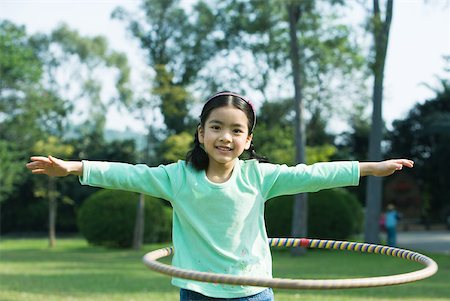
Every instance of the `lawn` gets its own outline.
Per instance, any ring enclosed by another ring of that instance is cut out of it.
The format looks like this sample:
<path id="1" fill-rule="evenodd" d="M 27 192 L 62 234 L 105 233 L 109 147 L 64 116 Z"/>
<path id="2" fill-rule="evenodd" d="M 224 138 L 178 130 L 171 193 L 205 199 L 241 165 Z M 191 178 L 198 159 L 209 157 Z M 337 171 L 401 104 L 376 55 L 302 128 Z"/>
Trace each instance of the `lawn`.
<path id="1" fill-rule="evenodd" d="M 170 285 L 170 279 L 147 269 L 142 263 L 141 258 L 145 252 L 161 247 L 161 245 L 146 245 L 143 251 L 115 250 L 89 246 L 83 239 L 58 239 L 56 248 L 48 249 L 46 239 L 5 239 L 0 240 L 0 300 L 5 301 L 27 300 L 40 301 L 66 301 L 81 300 L 98 301 L 105 300 L 151 301 L 178 300 L 178 289 Z M 341 251 L 318 250 L 310 251 L 301 258 L 293 257 L 286 251 L 274 251 L 274 277 L 307 278 L 342 278 L 376 276 L 407 272 L 422 268 L 419 264 L 385 256 Z M 409 284 L 387 287 L 323 291 L 295 290 L 275 290 L 275 296 L 277 301 L 302 300 L 421 300 L 450 300 L 450 256 L 439 254 L 426 254 L 434 259 L 439 265 L 439 272 L 431 278 Z"/>

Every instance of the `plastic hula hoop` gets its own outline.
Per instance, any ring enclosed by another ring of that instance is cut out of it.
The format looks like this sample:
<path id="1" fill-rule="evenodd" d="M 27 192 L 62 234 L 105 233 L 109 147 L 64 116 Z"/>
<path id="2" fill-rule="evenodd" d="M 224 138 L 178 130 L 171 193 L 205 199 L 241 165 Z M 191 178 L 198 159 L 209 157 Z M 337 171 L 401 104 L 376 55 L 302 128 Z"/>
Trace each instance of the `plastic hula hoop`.
<path id="1" fill-rule="evenodd" d="M 424 279 L 431 276 L 437 272 L 438 267 L 435 261 L 428 257 L 419 253 L 403 249 L 373 244 L 342 241 L 327 240 L 300 238 L 270 238 L 269 241 L 270 246 L 284 247 L 304 247 L 311 248 L 344 250 L 355 251 L 365 253 L 373 253 L 396 257 L 424 264 L 425 268 L 412 272 L 387 276 L 345 279 L 300 279 L 278 278 L 263 278 L 244 276 L 239 276 L 187 270 L 160 263 L 158 259 L 171 255 L 174 251 L 174 247 L 168 247 L 155 250 L 148 253 L 143 257 L 144 264 L 153 271 L 174 277 L 204 282 L 217 283 L 233 285 L 240 285 L 289 289 L 337 289 L 370 287 L 394 285 L 406 283 Z"/>

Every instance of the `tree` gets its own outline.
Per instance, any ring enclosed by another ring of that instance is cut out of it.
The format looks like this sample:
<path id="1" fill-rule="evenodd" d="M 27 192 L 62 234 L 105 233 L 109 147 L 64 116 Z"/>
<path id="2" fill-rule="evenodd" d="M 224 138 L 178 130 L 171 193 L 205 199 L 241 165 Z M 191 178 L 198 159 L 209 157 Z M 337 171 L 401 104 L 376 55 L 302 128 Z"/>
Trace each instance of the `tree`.
<path id="1" fill-rule="evenodd" d="M 43 124 L 47 122 L 52 114 L 63 111 L 63 103 L 50 91 L 43 86 L 42 81 L 44 74 L 44 65 L 39 56 L 39 48 L 26 33 L 25 27 L 16 25 L 8 21 L 1 21 L 0 26 L 0 75 L 0 162 L 0 203 L 4 201 L 25 178 L 23 165 L 35 140 L 43 136 Z"/>
<path id="2" fill-rule="evenodd" d="M 392 131 L 389 136 L 390 148 L 389 154 L 394 157 L 402 155 L 411 158 L 415 163 L 414 169 L 411 172 L 419 182 L 422 198 L 422 211 L 425 216 L 431 220 L 437 222 L 447 222 L 446 220 L 450 215 L 450 196 L 448 188 L 448 172 L 450 169 L 450 162 L 447 157 L 450 151 L 450 81 L 442 79 L 441 82 L 442 87 L 435 90 L 437 96 L 422 103 L 417 104 L 412 108 L 404 119 L 394 121 Z"/>
<path id="3" fill-rule="evenodd" d="M 29 145 L 29 143 L 24 143 L 27 136 L 29 141 L 29 135 L 23 135 L 25 129 L 30 133 L 35 133 L 30 126 L 33 121 L 29 117 L 32 117 L 29 99 L 26 94 L 30 90 L 29 86 L 38 88 L 42 73 L 42 64 L 36 55 L 35 50 L 30 43 L 25 31 L 24 27 L 18 26 L 8 21 L 1 21 L 0 26 L 0 74 L 0 178 L 0 205 L 12 193 L 16 184 L 20 181 L 23 170 L 23 159 L 25 155 L 17 142 L 18 138 L 22 144 Z M 28 118 L 20 118 L 18 117 L 25 112 L 29 113 Z"/>
<path id="4" fill-rule="evenodd" d="M 190 94 L 187 90 L 189 86 L 194 84 L 199 75 L 199 73 L 208 61 L 215 56 L 219 40 L 213 33 L 216 28 L 214 24 L 214 18 L 208 6 L 204 2 L 199 2 L 192 6 L 189 16 L 176 0 L 143 0 L 141 8 L 144 15 L 140 18 L 135 15 L 131 15 L 122 8 L 115 9 L 112 17 L 128 22 L 128 28 L 132 34 L 140 43 L 142 48 L 145 52 L 148 63 L 155 75 L 151 90 L 153 94 L 135 98 L 134 107 L 140 110 L 153 110 L 158 106 L 163 116 L 165 125 L 167 129 L 165 139 L 172 134 L 181 135 L 186 129 L 186 125 L 192 124 L 188 114 Z M 145 163 L 149 164 L 150 159 L 148 154 L 151 150 L 150 143 L 155 135 L 151 121 L 146 120 L 147 128 L 147 143 L 146 152 L 143 157 Z M 139 203 L 136 224 L 136 233 L 142 233 L 143 217 L 143 196 Z M 143 234 L 135 234 L 139 240 L 133 243 L 135 250 L 141 247 Z"/>
<path id="5" fill-rule="evenodd" d="M 306 141 L 305 126 L 306 110 L 314 116 L 316 121 L 325 120 L 319 116 L 338 107 L 332 105 L 342 97 L 338 91 L 349 91 L 344 84 L 335 85 L 335 78 L 352 78 L 353 74 L 363 74 L 359 72 L 351 72 L 362 68 L 363 61 L 359 48 L 350 42 L 350 31 L 347 26 L 336 24 L 336 14 L 323 15 L 323 11 L 331 11 L 337 3 L 342 5 L 342 1 L 321 2 L 311 1 L 290 1 L 286 2 L 276 1 L 251 1 L 229 0 L 219 10 L 218 16 L 230 45 L 235 45 L 235 49 L 250 51 L 255 60 L 256 67 L 254 72 L 263 73 L 259 76 L 252 75 L 248 77 L 252 87 L 259 91 L 267 98 L 267 90 L 271 88 L 270 83 L 280 75 L 275 72 L 283 73 L 283 80 L 287 75 L 293 79 L 292 84 L 286 89 L 285 81 L 279 86 L 294 94 L 293 101 L 296 154 L 295 163 L 305 163 L 305 149 Z M 293 236 L 301 236 L 306 234 L 306 194 L 297 197 L 294 208 L 293 229 Z M 235 67 L 232 71 L 238 71 L 240 67 Z M 347 80 L 352 83 L 359 82 L 354 80 Z M 239 63 L 247 65 L 248 61 Z M 246 60 L 247 56 L 239 55 Z M 238 72 L 239 77 L 244 72 Z M 342 93 L 347 95 L 356 93 Z"/>
<path id="6" fill-rule="evenodd" d="M 371 18 L 371 29 L 373 37 L 374 59 L 372 63 L 372 70 L 374 78 L 372 102 L 373 106 L 372 113 L 372 121 L 369 142 L 369 154 L 368 159 L 371 161 L 378 161 L 382 160 L 381 145 L 383 124 L 382 117 L 383 84 L 384 78 L 384 70 L 391 22 L 393 10 L 393 0 L 386 0 L 385 17 L 383 21 L 379 1 L 373 0 L 373 14 Z M 365 230 L 365 241 L 372 243 L 379 243 L 379 218 L 381 210 L 382 186 L 382 178 L 372 176 L 367 178 L 366 203 Z"/>
<path id="7" fill-rule="evenodd" d="M 338 135 L 336 141 L 337 152 L 332 156 L 333 160 L 351 160 L 362 161 L 367 160 L 370 129 L 370 121 L 369 117 L 365 116 L 364 111 L 365 108 L 361 106 L 355 110 L 354 114 L 350 119 L 350 129 Z M 367 178 L 365 177 L 360 180 L 360 185 L 346 188 L 356 195 L 358 200 L 363 206 L 366 194 L 366 184 Z"/>
<path id="8" fill-rule="evenodd" d="M 5 140 L 0 140 L 0 160 L 1 164 L 0 171 L 0 207 L 3 200 L 4 202 L 14 189 L 15 184 L 19 181 L 20 174 L 23 169 L 23 165 L 20 160 L 19 152 L 13 150 L 13 145 Z"/>
<path id="9" fill-rule="evenodd" d="M 83 134 L 93 131 L 97 132 L 99 136 L 103 135 L 107 109 L 112 105 L 128 105 L 132 99 L 132 92 L 129 81 L 130 71 L 127 58 L 124 54 L 110 49 L 106 38 L 101 36 L 87 37 L 82 36 L 75 30 L 70 29 L 67 25 L 62 24 L 52 32 L 50 36 L 41 36 L 36 38 L 46 47 L 41 56 L 46 66 L 49 79 L 48 85 L 75 107 L 75 113 L 86 116 L 84 122 L 80 122 Z M 98 71 L 109 71 L 114 82 L 115 94 L 102 97 L 103 78 L 98 76 Z M 87 103 L 87 112 L 79 109 L 83 103 Z M 58 75 L 62 72 L 66 73 L 61 81 Z M 72 68 L 75 63 L 76 68 Z"/>
<path id="10" fill-rule="evenodd" d="M 298 37 L 297 36 L 297 30 L 300 17 L 306 10 L 310 10 L 310 7 L 303 7 L 299 4 L 292 2 L 287 7 L 289 18 L 290 48 L 290 53 L 293 83 L 294 89 L 295 119 L 294 123 L 296 152 L 295 161 L 297 163 L 305 163 L 305 151 L 306 141 L 304 115 L 303 92 L 303 85 L 302 78 L 303 72 L 300 60 L 304 49 L 300 50 Z M 292 233 L 293 237 L 307 237 L 307 214 L 308 210 L 307 205 L 307 194 L 305 193 L 295 195 L 294 199 Z M 304 249 L 299 249 L 295 248 L 295 253 L 300 254 L 305 253 Z"/>
<path id="11" fill-rule="evenodd" d="M 93 109 L 86 116 L 90 122 L 85 122 L 88 126 L 83 128 L 93 130 L 102 136 L 106 102 L 100 95 L 102 83 L 97 81 L 96 74 L 99 69 L 110 69 L 116 80 L 117 94 L 112 96 L 108 103 L 125 102 L 130 95 L 128 87 L 128 72 L 127 61 L 124 55 L 110 50 L 105 39 L 101 37 L 88 38 L 82 37 L 76 32 L 63 25 L 54 30 L 50 35 L 43 34 L 27 35 L 25 28 L 4 20 L 0 25 L 0 69 L 1 73 L 0 84 L 0 154 L 2 162 L 0 168 L 1 174 L 9 174 L 0 180 L 8 186 L 2 186 L 11 198 L 26 194 L 20 190 L 22 186 L 29 188 L 31 181 L 28 173 L 24 173 L 23 164 L 28 158 L 36 142 L 54 136 L 64 143 L 63 138 L 74 119 L 69 118 L 76 103 L 80 107 L 81 102 L 92 103 L 86 107 Z M 16 200 L 7 199 L 5 206 L 11 207 L 10 203 Z M 26 200 L 33 200 L 33 196 L 26 195 Z M 14 217 L 14 213 L 8 211 L 8 216 Z M 9 161 L 3 165 L 3 160 Z M 28 209 L 20 208 L 23 212 Z"/>
<path id="12" fill-rule="evenodd" d="M 191 148 L 194 139 L 191 134 L 186 132 L 181 133 L 176 135 L 172 135 L 167 138 L 161 145 L 160 153 L 162 154 L 163 163 L 172 163 L 181 160 L 185 159 L 187 153 Z"/>
<path id="13" fill-rule="evenodd" d="M 92 127 L 103 130 L 105 116 L 105 109 L 108 105 L 100 96 L 102 84 L 95 78 L 96 72 L 101 68 L 116 71 L 117 78 L 116 83 L 118 96 L 111 99 L 109 103 L 119 100 L 124 103 L 128 101 L 131 92 L 127 85 L 129 70 L 126 57 L 122 54 L 109 50 L 106 39 L 100 37 L 88 38 L 82 37 L 75 31 L 70 30 L 65 24 L 55 29 L 50 35 L 38 34 L 28 37 L 24 28 L 6 21 L 1 23 L 1 30 L 2 38 L 1 43 L 2 51 L 1 62 L 2 79 L 0 83 L 0 92 L 2 115 L 0 121 L 3 139 L 20 140 L 22 149 L 30 149 L 36 140 L 40 139 L 36 132 L 55 135 L 61 137 L 72 120 L 66 119 L 72 111 L 75 105 L 84 102 L 90 103 L 87 107 L 91 110 L 87 115 L 87 121 L 83 124 L 96 124 Z M 78 85 L 78 91 L 73 87 Z M 73 68 L 74 62 L 78 67 Z M 77 110 L 76 113 L 83 113 Z"/>
<path id="14" fill-rule="evenodd" d="M 107 109 L 111 104 L 124 105 L 128 105 L 131 101 L 133 96 L 129 84 L 130 69 L 128 65 L 128 60 L 124 54 L 111 50 L 108 45 L 108 41 L 103 36 L 89 37 L 83 37 L 76 31 L 69 28 L 64 24 L 53 31 L 48 41 L 48 50 L 45 54 L 50 54 L 50 58 L 46 56 L 49 73 L 50 83 L 54 84 L 54 90 L 61 91 L 62 84 L 69 88 L 64 92 L 71 91 L 75 96 L 69 101 L 79 103 L 85 101 L 89 102 L 86 121 L 82 125 L 78 127 L 85 136 L 93 138 L 98 145 L 102 142 Z M 102 98 L 102 86 L 103 82 L 97 77 L 97 71 L 106 69 L 111 71 L 115 76 L 115 83 L 116 95 L 112 95 L 109 99 Z M 68 69 L 69 75 L 77 78 L 75 84 L 58 82 L 57 73 L 62 69 Z M 69 65 L 74 61 L 78 62 L 76 70 L 70 69 Z M 50 204 L 56 203 L 50 197 Z M 60 52 L 51 51 L 56 47 Z M 83 113 L 78 110 L 78 114 Z M 57 58 L 56 62 L 53 57 Z"/>
<path id="15" fill-rule="evenodd" d="M 64 197 L 56 188 L 56 179 L 53 177 L 46 177 L 47 185 L 45 190 L 42 185 L 37 185 L 34 192 L 36 196 L 46 198 L 48 199 L 48 225 L 49 243 L 49 247 L 54 247 L 56 240 L 56 228 L 57 206 L 57 200 Z M 33 149 L 34 153 L 45 154 L 51 154 L 56 157 L 65 158 L 69 157 L 72 155 L 74 148 L 70 145 L 62 144 L 60 140 L 53 136 L 49 136 L 46 140 L 41 140 L 36 143 Z M 37 182 L 43 179 L 41 178 L 36 178 Z"/>
<path id="16" fill-rule="evenodd" d="M 294 125 L 292 121 L 292 101 L 289 99 L 267 102 L 264 102 L 260 109 L 260 113 L 258 119 L 258 134 L 254 138 L 254 142 L 257 152 L 267 157 L 271 162 L 275 163 L 292 165 L 295 164 L 295 142 L 292 138 L 294 135 Z M 329 161 L 332 156 L 334 156 L 337 151 L 336 147 L 332 144 L 334 137 L 326 132 L 326 123 L 313 116 L 307 122 L 305 129 L 305 135 L 311 138 L 309 144 L 305 148 L 305 163 L 312 164 L 318 162 Z"/>
<path id="17" fill-rule="evenodd" d="M 155 74 L 151 91 L 155 97 L 148 97 L 137 99 L 136 105 L 143 108 L 156 106 L 151 102 L 159 101 L 159 107 L 169 134 L 178 134 L 184 131 L 188 122 L 188 116 L 189 94 L 187 88 L 194 83 L 198 76 L 200 71 L 210 59 L 214 56 L 217 49 L 217 40 L 212 33 L 215 29 L 213 16 L 208 6 L 201 1 L 191 7 L 190 15 L 180 6 L 178 0 L 144 0 L 141 6 L 144 15 L 139 17 L 132 15 L 121 8 L 117 8 L 113 13 L 113 18 L 119 19 L 128 23 L 128 28 L 132 34 L 140 43 L 146 55 L 148 65 Z"/>
<path id="18" fill-rule="evenodd" d="M 253 140 L 257 153 L 266 157 L 273 163 L 286 164 L 293 165 L 295 158 L 295 145 L 292 138 L 294 135 L 294 131 L 291 114 L 292 110 L 292 103 L 289 99 L 269 102 L 265 101 L 261 106 L 257 122 L 258 124 L 258 134 L 254 136 Z M 277 143 L 273 143 L 273 141 L 277 141 Z"/>

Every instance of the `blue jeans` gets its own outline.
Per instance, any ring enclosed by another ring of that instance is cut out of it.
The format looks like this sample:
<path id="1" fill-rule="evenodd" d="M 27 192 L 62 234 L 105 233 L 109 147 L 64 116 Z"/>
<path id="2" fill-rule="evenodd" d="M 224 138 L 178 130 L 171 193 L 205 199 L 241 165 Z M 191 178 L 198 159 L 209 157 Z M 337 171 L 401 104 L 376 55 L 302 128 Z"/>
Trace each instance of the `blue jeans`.
<path id="1" fill-rule="evenodd" d="M 272 290 L 273 289 L 269 288 L 255 295 L 245 297 L 235 298 L 226 298 L 228 299 L 221 298 L 216 298 L 205 296 L 199 293 L 189 290 L 184 289 L 180 289 L 180 301 L 202 301 L 219 300 L 223 300 L 246 301 L 274 301 L 274 295 Z"/>

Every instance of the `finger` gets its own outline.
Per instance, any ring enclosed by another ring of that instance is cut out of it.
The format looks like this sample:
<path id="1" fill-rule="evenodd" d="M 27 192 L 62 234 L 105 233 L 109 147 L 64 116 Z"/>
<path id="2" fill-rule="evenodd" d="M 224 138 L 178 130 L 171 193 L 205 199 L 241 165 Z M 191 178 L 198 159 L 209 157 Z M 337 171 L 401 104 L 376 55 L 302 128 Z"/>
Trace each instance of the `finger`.
<path id="1" fill-rule="evenodd" d="M 34 156 L 30 157 L 31 162 L 32 161 L 36 161 L 41 162 L 51 163 L 51 162 L 47 157 L 39 156 Z"/>
<path id="2" fill-rule="evenodd" d="M 26 166 L 28 169 L 34 169 L 45 168 L 48 164 L 44 162 L 35 161 L 33 162 L 27 163 Z"/>
<path id="3" fill-rule="evenodd" d="M 26 166 L 26 168 L 31 169 L 32 167 L 32 163 L 27 163 Z"/>
<path id="4" fill-rule="evenodd" d="M 401 159 L 400 161 L 403 166 L 408 166 L 406 167 L 412 168 L 414 165 L 414 161 L 406 159 Z"/>
<path id="5" fill-rule="evenodd" d="M 37 162 L 29 162 L 31 163 L 27 163 L 26 166 L 28 169 L 35 169 L 39 167 L 37 166 L 41 165 Z"/>
<path id="6" fill-rule="evenodd" d="M 33 169 L 31 172 L 34 174 L 47 174 L 45 169 Z"/>

